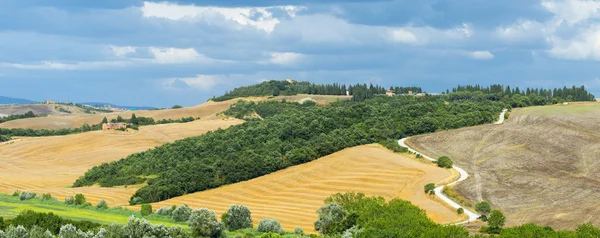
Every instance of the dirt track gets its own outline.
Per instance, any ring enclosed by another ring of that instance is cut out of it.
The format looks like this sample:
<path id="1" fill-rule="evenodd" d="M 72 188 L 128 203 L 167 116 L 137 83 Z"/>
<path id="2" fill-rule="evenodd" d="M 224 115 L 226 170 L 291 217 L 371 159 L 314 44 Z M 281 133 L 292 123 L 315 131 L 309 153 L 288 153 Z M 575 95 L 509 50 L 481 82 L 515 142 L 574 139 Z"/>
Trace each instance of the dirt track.
<path id="1" fill-rule="evenodd" d="M 426 164 L 399 154 L 394 153 L 378 145 L 366 145 L 347 149 L 319 159 L 309 163 L 296 166 L 248 181 L 206 191 L 183 196 L 152 205 L 156 208 L 163 206 L 186 204 L 194 208 L 201 208 L 206 207 L 214 210 L 219 214 L 227 210 L 231 204 L 245 204 L 252 210 L 252 214 L 255 225 L 263 218 L 274 218 L 281 222 L 286 231 L 291 231 L 298 225 L 306 231 L 314 231 L 313 223 L 317 217 L 316 210 L 323 205 L 323 200 L 333 194 L 340 192 L 356 191 L 371 195 L 384 196 L 387 200 L 398 197 L 409 200 L 421 208 L 426 210 L 429 217 L 440 223 L 452 223 L 461 219 L 454 210 L 445 206 L 440 202 L 433 200 L 423 192 L 424 185 L 432 182 L 436 183 L 450 178 L 453 174 L 448 170 L 442 169 L 430 164 Z"/>
<path id="2" fill-rule="evenodd" d="M 143 151 L 169 142 L 187 137 L 199 135 L 218 128 L 224 128 L 243 122 L 239 120 L 202 120 L 186 123 L 179 123 L 142 127 L 139 132 L 125 133 L 99 131 L 63 136 L 36 138 L 27 138 L 0 145 L 0 193 L 12 193 L 15 189 L 48 193 L 61 198 L 82 192 L 87 196 L 89 201 L 95 204 L 99 199 L 104 199 L 112 206 L 119 204 L 126 204 L 130 196 L 135 192 L 136 188 L 99 188 L 95 187 L 73 188 L 68 188 L 75 180 L 93 166 L 123 158 L 130 154 Z"/>
<path id="3" fill-rule="evenodd" d="M 473 202 L 484 200 L 490 201 L 493 206 L 502 210 L 507 216 L 507 225 L 515 225 L 533 222 L 561 229 L 574 229 L 579 223 L 590 222 L 600 226 L 600 216 L 596 216 L 600 210 L 600 142 L 600 104 L 596 103 L 577 104 L 527 108 L 513 110 L 510 119 L 501 125 L 487 125 L 442 132 L 410 138 L 409 143 L 418 150 L 435 157 L 445 155 L 450 156 L 458 166 L 465 168 L 473 177 L 456 186 L 456 190 Z"/>

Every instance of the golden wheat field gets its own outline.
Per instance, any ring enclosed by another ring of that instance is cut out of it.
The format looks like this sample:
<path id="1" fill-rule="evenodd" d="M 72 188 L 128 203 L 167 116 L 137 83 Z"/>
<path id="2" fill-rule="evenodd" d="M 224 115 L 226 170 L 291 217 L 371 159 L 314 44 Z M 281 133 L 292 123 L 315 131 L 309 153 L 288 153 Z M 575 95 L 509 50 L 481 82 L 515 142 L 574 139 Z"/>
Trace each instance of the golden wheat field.
<path id="1" fill-rule="evenodd" d="M 390 151 L 379 145 L 366 145 L 347 149 L 305 164 L 296 166 L 251 180 L 206 191 L 191 194 L 164 201 L 152 205 L 156 209 L 163 206 L 186 204 L 193 208 L 209 208 L 220 214 L 228 209 L 231 204 L 244 204 L 252 210 L 252 215 L 255 226 L 263 218 L 273 218 L 281 222 L 285 230 L 292 230 L 298 226 L 309 232 L 314 230 L 313 223 L 317 217 L 316 210 L 323 205 L 324 199 L 335 193 L 353 191 L 372 195 L 383 196 L 388 200 L 394 198 L 402 198 L 410 201 L 427 211 L 427 215 L 435 221 L 441 223 L 450 223 L 461 219 L 455 212 L 424 194 L 423 190 L 424 184 L 441 181 L 453 176 L 450 170 L 442 169 Z"/>
<path id="2" fill-rule="evenodd" d="M 49 193 L 60 199 L 79 193 L 84 193 L 90 202 L 94 204 L 101 199 L 105 200 L 112 206 L 119 204 L 127 204 L 130 196 L 135 192 L 135 188 L 101 188 L 97 187 L 75 188 L 68 188 L 75 180 L 93 166 L 123 158 L 130 154 L 143 151 L 163 144 L 187 137 L 200 135 L 218 128 L 225 128 L 243 122 L 239 120 L 232 119 L 224 120 L 216 119 L 214 120 L 202 120 L 186 123 L 178 123 L 141 127 L 139 131 L 124 132 L 112 131 L 99 131 L 63 136 L 18 139 L 14 141 L 0 145 L 0 193 L 11 193 L 16 189 L 44 193 Z"/>

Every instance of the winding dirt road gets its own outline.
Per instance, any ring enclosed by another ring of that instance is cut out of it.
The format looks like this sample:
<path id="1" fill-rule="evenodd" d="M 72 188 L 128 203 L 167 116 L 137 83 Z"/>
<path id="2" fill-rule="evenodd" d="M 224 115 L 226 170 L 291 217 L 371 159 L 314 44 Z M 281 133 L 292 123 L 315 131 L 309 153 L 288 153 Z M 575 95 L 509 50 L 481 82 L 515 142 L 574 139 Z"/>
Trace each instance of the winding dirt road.
<path id="1" fill-rule="evenodd" d="M 459 172 L 460 176 L 458 180 L 448 184 L 439 186 L 434 189 L 435 195 L 452 207 L 458 209 L 463 208 L 465 213 L 469 218 L 465 221 L 457 223 L 457 225 L 471 222 L 477 220 L 479 217 L 479 215 L 455 202 L 443 194 L 442 191 L 445 186 L 450 186 L 454 185 L 459 182 L 466 180 L 470 175 L 463 169 L 453 165 L 453 169 Z M 399 145 L 407 148 L 411 152 L 420 154 L 426 159 L 433 161 L 437 160 L 417 151 L 410 147 L 406 144 L 406 140 L 410 138 L 410 137 L 404 138 L 398 141 Z M 508 109 L 504 109 L 501 113 L 497 122 L 493 123 L 497 125 L 504 123 L 504 116 Z"/>

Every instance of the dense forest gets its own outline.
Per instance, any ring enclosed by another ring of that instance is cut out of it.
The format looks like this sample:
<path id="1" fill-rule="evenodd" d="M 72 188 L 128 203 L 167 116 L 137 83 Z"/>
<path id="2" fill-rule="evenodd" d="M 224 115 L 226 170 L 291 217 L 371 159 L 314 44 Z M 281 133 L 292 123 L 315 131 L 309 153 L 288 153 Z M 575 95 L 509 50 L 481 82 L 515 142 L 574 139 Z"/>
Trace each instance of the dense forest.
<path id="1" fill-rule="evenodd" d="M 263 120 L 255 119 L 225 130 L 220 130 L 197 137 L 188 138 L 144 152 L 131 155 L 124 159 L 94 167 L 74 183 L 74 187 L 89 186 L 95 184 L 102 186 L 128 185 L 143 182 L 148 176 L 147 185 L 138 190 L 132 198 L 139 197 L 138 202 L 155 202 L 193 192 L 200 191 L 254 178 L 294 165 L 301 164 L 352 146 L 367 144 L 391 138 L 400 138 L 413 135 L 492 122 L 496 120 L 500 112 L 506 105 L 501 102 L 481 102 L 465 101 L 446 103 L 441 96 L 407 97 L 390 97 L 382 96 L 360 102 L 350 101 L 337 102 L 325 107 L 316 106 L 312 103 L 299 104 L 270 101 L 258 103 L 248 103 L 241 101 L 235 104 L 224 114 L 241 118 L 251 112 L 256 112 Z"/>
<path id="2" fill-rule="evenodd" d="M 470 86 L 459 86 L 452 89 L 452 93 L 449 93 L 450 99 L 454 101 L 461 100 L 482 100 L 503 101 L 511 104 L 512 107 L 520 107 L 538 105 L 544 105 L 555 104 L 560 102 L 583 101 L 595 101 L 595 97 L 586 90 L 584 86 L 578 87 L 573 86 L 570 88 L 565 87 L 552 89 L 536 88 L 527 88 L 522 90 L 517 87 L 512 88 L 509 86 L 495 84 L 488 87 L 482 87 L 478 85 Z"/>
<path id="3" fill-rule="evenodd" d="M 368 87 L 366 84 L 347 85 L 334 83 L 335 84 L 313 84 L 309 82 L 283 81 L 270 80 L 259 84 L 237 88 L 230 92 L 228 92 L 223 96 L 211 98 L 214 101 L 223 101 L 235 98 L 255 96 L 274 96 L 285 95 L 285 96 L 301 94 L 326 95 L 347 95 L 347 91 L 351 95 L 357 95 L 354 100 L 361 101 L 365 99 L 373 98 L 374 95 L 383 94 L 387 91 L 384 87 L 370 84 Z M 396 94 L 405 94 L 411 91 L 415 93 L 421 93 L 422 91 L 420 87 L 394 87 L 390 90 L 394 90 Z"/>

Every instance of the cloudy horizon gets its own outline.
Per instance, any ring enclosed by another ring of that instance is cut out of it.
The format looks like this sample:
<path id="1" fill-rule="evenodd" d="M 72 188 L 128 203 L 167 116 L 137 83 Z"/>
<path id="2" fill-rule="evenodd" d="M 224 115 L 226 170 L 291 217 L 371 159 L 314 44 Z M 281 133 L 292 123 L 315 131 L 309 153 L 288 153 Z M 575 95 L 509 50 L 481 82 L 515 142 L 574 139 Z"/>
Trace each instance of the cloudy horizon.
<path id="1" fill-rule="evenodd" d="M 189 106 L 201 103 L 236 87 L 273 79 L 278 80 L 289 78 L 316 83 L 371 83 L 386 86 L 420 86 L 430 92 L 440 92 L 460 84 L 503 84 L 522 87 L 544 87 L 583 86 L 596 95 L 600 95 L 600 70 L 597 66 L 600 56 L 600 0 L 526 0 L 484 1 L 471 0 L 375 1 L 280 1 L 272 0 L 252 1 L 252 6 L 245 1 L 167 1 L 109 0 L 101 2 L 23 0 L 0 1 L 0 95 L 41 101 L 48 99 L 79 102 L 100 101 L 118 104 L 166 107 L 178 104 Z"/>

